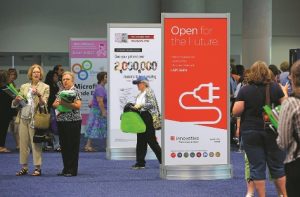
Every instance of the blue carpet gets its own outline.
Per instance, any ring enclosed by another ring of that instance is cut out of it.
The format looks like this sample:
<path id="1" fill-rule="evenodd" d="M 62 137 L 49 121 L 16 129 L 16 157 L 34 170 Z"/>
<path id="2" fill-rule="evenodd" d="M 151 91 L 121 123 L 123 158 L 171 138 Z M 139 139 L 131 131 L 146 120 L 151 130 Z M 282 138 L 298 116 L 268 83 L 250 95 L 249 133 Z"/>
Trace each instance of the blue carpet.
<path id="1" fill-rule="evenodd" d="M 0 154 L 0 197 L 23 196 L 53 196 L 57 197 L 61 196 L 68 197 L 66 196 L 113 197 L 154 197 L 158 196 L 169 197 L 184 197 L 188 196 L 207 197 L 217 197 L 221 196 L 232 197 L 241 197 L 245 196 L 246 188 L 244 178 L 244 162 L 242 154 L 232 151 L 231 154 L 231 162 L 233 166 L 234 178 L 227 180 L 203 181 L 169 181 L 160 179 L 159 174 L 159 166 L 157 161 L 147 161 L 147 169 L 135 171 L 129 168 L 135 162 L 131 161 L 114 161 L 106 160 L 104 152 L 89 153 L 81 152 L 79 163 L 79 173 L 77 177 L 59 177 L 55 175 L 62 169 L 61 153 L 49 152 L 51 153 L 43 153 L 43 176 L 39 177 L 23 176 L 18 178 L 14 175 L 16 171 L 20 169 L 18 155 L 16 152 L 5 154 Z M 277 196 L 274 185 L 267 180 L 266 188 L 268 197 Z M 8 146 L 13 148 L 13 144 L 9 139 Z M 32 164 L 30 161 L 30 173 L 33 169 Z"/>

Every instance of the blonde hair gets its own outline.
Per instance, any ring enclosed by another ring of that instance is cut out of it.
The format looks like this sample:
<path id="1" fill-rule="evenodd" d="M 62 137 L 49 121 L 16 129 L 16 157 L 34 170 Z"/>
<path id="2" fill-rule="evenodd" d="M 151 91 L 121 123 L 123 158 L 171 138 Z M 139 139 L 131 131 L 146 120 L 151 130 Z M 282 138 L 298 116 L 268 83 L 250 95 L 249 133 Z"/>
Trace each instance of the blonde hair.
<path id="1" fill-rule="evenodd" d="M 42 80 L 44 75 L 44 72 L 41 66 L 37 64 L 33 64 L 29 69 L 27 75 L 28 79 L 31 80 L 32 80 L 32 74 L 34 69 L 37 68 L 40 70 L 40 80 Z"/>
<path id="2" fill-rule="evenodd" d="M 281 63 L 280 66 L 280 70 L 283 72 L 289 71 L 289 63 L 286 61 L 285 61 Z"/>
<path id="3" fill-rule="evenodd" d="M 262 61 L 256 61 L 250 68 L 250 72 L 248 78 L 248 83 L 257 84 L 266 84 L 270 82 L 271 80 L 271 74 L 266 63 Z"/>
<path id="4" fill-rule="evenodd" d="M 73 82 L 75 81 L 75 77 L 74 73 L 73 73 L 69 71 L 65 71 L 64 73 L 63 71 L 62 77 L 62 79 L 64 75 L 70 75 L 72 79 L 72 83 Z"/>

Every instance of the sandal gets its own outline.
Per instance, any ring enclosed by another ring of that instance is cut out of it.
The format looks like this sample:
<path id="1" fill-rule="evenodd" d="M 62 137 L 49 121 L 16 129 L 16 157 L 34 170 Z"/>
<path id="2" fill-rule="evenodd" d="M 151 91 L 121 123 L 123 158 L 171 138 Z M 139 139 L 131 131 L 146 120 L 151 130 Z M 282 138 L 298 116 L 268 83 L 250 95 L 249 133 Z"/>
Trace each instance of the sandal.
<path id="1" fill-rule="evenodd" d="M 87 152 L 96 152 L 96 148 L 95 150 L 94 148 L 89 146 L 85 146 L 84 151 Z"/>
<path id="2" fill-rule="evenodd" d="M 0 153 L 9 153 L 12 152 L 8 149 L 4 147 L 2 148 L 0 148 Z"/>
<path id="3" fill-rule="evenodd" d="M 28 173 L 28 169 L 24 168 L 22 168 L 18 173 L 17 171 L 16 176 L 21 176 L 29 174 Z"/>
<path id="4" fill-rule="evenodd" d="M 30 175 L 35 176 L 41 176 L 42 175 L 41 170 L 42 169 L 35 169 L 33 173 Z"/>

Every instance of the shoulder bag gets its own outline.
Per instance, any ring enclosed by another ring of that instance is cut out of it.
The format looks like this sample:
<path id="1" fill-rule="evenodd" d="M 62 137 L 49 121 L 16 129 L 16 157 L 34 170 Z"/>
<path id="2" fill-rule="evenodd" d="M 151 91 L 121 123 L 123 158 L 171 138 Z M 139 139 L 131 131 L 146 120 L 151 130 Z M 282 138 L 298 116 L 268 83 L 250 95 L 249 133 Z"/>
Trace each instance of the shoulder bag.
<path id="1" fill-rule="evenodd" d="M 43 109 L 42 107 L 38 107 L 38 109 L 34 115 L 34 128 L 37 129 L 48 129 L 50 126 L 50 114 L 47 109 L 46 105 L 44 105 Z"/>

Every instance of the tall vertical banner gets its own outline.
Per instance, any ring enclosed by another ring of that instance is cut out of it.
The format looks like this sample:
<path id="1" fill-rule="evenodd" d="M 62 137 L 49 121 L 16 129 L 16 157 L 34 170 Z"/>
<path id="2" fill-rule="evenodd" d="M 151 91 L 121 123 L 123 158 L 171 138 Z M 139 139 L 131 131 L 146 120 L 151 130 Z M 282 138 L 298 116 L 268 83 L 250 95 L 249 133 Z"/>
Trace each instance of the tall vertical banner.
<path id="1" fill-rule="evenodd" d="M 107 158 L 110 159 L 120 160 L 135 159 L 136 154 L 136 134 L 123 133 L 120 128 L 120 117 L 123 112 L 124 106 L 128 103 L 134 103 L 139 92 L 136 85 L 131 84 L 140 75 L 146 76 L 149 80 L 150 88 L 153 89 L 157 99 L 159 107 L 161 108 L 161 28 L 160 24 L 108 24 L 109 60 L 109 83 L 109 113 L 108 136 Z M 147 158 L 153 158 L 154 156 L 153 152 L 148 148 Z M 157 139 L 160 143 L 160 131 L 156 132 Z"/>
<path id="2" fill-rule="evenodd" d="M 106 39 L 94 38 L 71 38 L 69 42 L 69 51 L 71 72 L 75 73 L 75 86 L 80 92 L 82 100 L 82 104 L 81 111 L 83 120 L 82 125 L 86 125 L 90 109 L 88 105 L 91 99 L 96 86 L 97 86 L 97 73 L 103 71 L 107 71 L 107 43 Z M 82 127 L 83 129 L 86 127 Z"/>
<path id="3" fill-rule="evenodd" d="M 229 134 L 228 130 L 229 122 L 229 90 L 228 86 L 229 74 L 229 15 L 225 14 L 162 14 L 164 55 L 164 86 L 163 90 L 164 94 L 164 111 L 163 144 L 163 164 L 161 170 L 161 177 L 168 179 L 208 179 L 231 178 L 231 173 L 229 155 Z"/>

